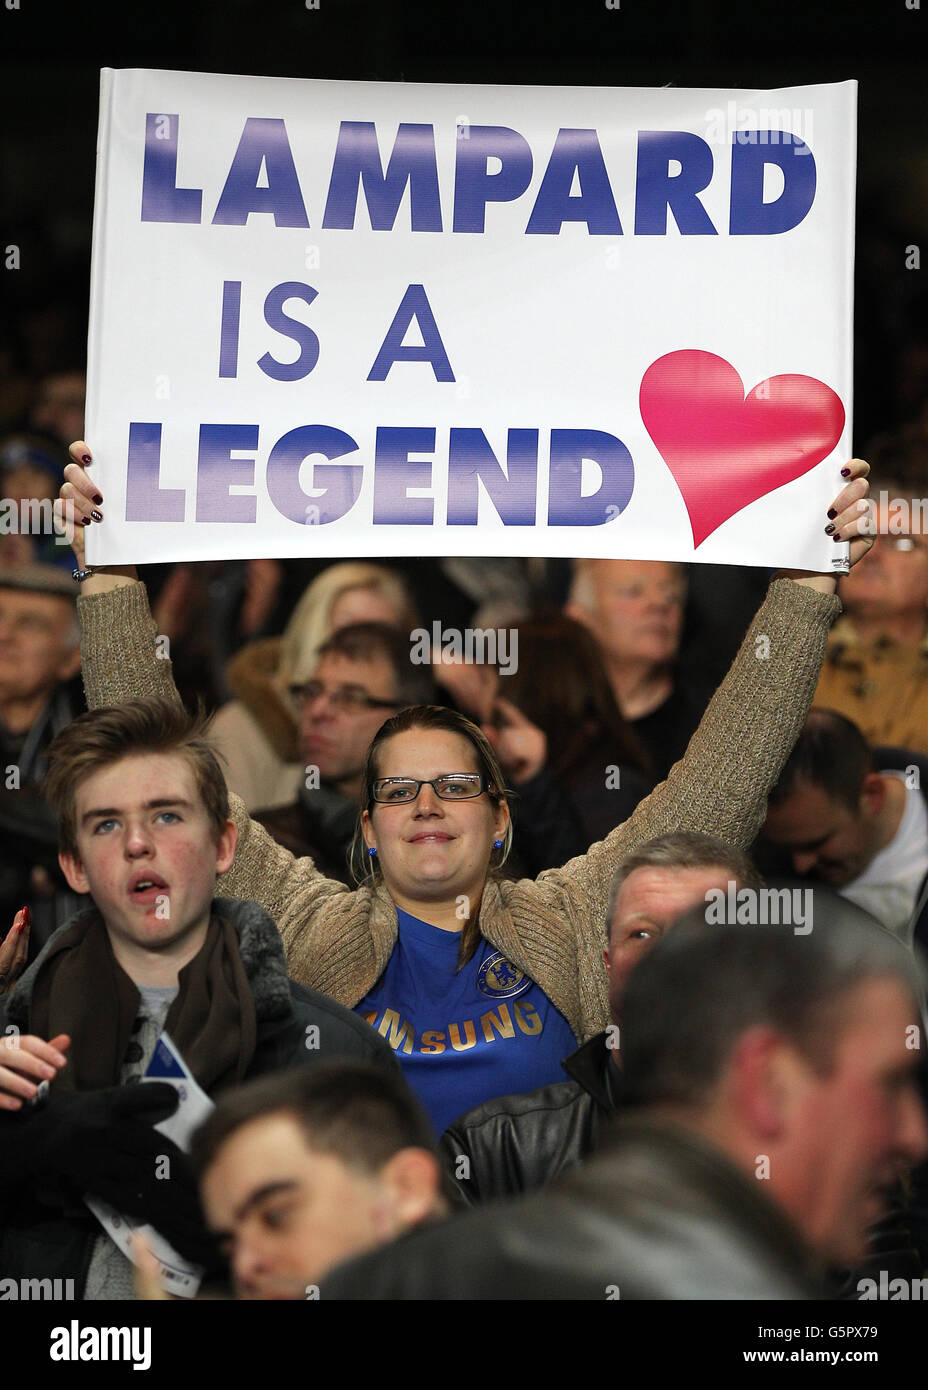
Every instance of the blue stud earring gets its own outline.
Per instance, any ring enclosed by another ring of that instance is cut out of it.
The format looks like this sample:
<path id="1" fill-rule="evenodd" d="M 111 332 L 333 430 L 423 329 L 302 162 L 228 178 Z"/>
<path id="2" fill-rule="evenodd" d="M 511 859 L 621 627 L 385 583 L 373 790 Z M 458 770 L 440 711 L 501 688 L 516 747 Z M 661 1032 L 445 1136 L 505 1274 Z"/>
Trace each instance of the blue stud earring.
<path id="1" fill-rule="evenodd" d="M 493 849 L 501 849 L 503 846 L 503 841 L 498 839 L 493 841 Z"/>
<path id="2" fill-rule="evenodd" d="M 368 854 L 371 858 L 376 857 L 377 853 L 377 848 L 372 846 L 368 848 Z"/>

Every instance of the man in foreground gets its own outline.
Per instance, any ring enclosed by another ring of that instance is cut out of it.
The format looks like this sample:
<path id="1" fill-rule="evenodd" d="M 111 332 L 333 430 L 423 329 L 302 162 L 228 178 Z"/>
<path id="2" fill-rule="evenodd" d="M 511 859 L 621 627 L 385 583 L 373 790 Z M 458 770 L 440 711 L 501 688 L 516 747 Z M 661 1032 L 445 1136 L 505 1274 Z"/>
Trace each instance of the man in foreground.
<path id="1" fill-rule="evenodd" d="M 920 1033 L 916 966 L 894 938 L 854 916 L 816 925 L 806 936 L 783 927 L 706 925 L 702 912 L 670 931 L 628 979 L 623 1006 L 623 1114 L 595 1159 L 555 1187 L 518 1205 L 496 1205 L 408 1239 L 385 1258 L 374 1253 L 345 1266 L 322 1285 L 322 1298 L 790 1299 L 822 1296 L 821 1265 L 852 1265 L 866 1253 L 866 1230 L 884 1210 L 881 1190 L 928 1151 L 928 1129 L 914 1079 Z"/>
<path id="2" fill-rule="evenodd" d="M 6 1276 L 74 1278 L 78 1298 L 131 1298 L 131 1267 L 81 1200 L 88 1192 L 153 1225 L 182 1255 L 204 1264 L 210 1248 L 185 1158 L 153 1125 L 174 1111 L 177 1095 L 161 1084 L 131 1085 L 144 1075 L 163 1029 L 169 1034 L 201 1089 L 210 1097 L 268 1072 L 344 1054 L 396 1069 L 391 1051 L 362 1021 L 326 997 L 290 983 L 276 924 L 257 903 L 214 897 L 217 876 L 233 866 L 237 835 L 223 775 L 199 721 L 165 701 L 141 700 L 83 715 L 64 729 L 50 747 L 45 793 L 60 821 L 61 867 L 73 891 L 93 897 L 93 905 L 62 927 L 0 1005 L 0 1166 L 4 1174 L 0 1215 L 0 1267 Z M 40 1086 L 44 1081 L 49 1097 L 34 1107 Z"/>
<path id="3" fill-rule="evenodd" d="M 404 1081 L 367 1064 L 333 1063 L 308 1070 L 293 1071 L 251 1083 L 223 1099 L 195 1137 L 191 1158 L 199 1179 L 206 1219 L 228 1259 L 237 1296 L 242 1299 L 304 1299 L 318 1296 L 318 1281 L 340 1262 L 392 1240 L 405 1231 L 445 1214 L 440 1172 L 428 1120 Z"/>

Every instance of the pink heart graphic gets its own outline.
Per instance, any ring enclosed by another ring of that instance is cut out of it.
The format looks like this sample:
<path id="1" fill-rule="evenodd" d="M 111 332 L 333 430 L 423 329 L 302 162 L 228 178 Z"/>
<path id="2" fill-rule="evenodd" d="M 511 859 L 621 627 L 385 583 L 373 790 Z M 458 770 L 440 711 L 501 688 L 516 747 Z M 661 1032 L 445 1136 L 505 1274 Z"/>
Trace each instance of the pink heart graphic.
<path id="1" fill-rule="evenodd" d="M 807 473 L 832 452 L 841 436 L 845 420 L 844 404 L 831 388 L 813 377 L 786 374 L 766 379 L 745 396 L 742 380 L 733 365 L 719 356 L 696 349 L 672 352 L 656 360 L 643 375 L 639 399 L 641 418 L 651 438 L 672 473 L 686 506 L 696 548 L 723 522 L 755 500 Z"/>

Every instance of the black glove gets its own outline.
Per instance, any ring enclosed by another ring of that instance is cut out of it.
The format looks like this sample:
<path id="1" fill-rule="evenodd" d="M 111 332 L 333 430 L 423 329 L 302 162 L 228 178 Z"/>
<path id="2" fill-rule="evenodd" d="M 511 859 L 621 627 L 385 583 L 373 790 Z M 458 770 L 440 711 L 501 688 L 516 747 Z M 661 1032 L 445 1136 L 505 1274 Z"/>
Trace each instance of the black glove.
<path id="1" fill-rule="evenodd" d="M 214 1238 L 205 1225 L 195 1180 L 186 1155 L 166 1136 L 155 1133 L 154 1154 L 139 1158 L 130 1176 L 98 1174 L 88 1184 L 87 1191 L 107 1202 L 123 1215 L 141 1220 L 153 1226 L 179 1254 L 212 1272 L 225 1268 Z"/>
<path id="2" fill-rule="evenodd" d="M 32 1178 L 63 1178 L 83 1193 L 98 1176 L 130 1176 L 162 1150 L 166 1140 L 152 1128 L 177 1110 L 178 1096 L 174 1086 L 161 1082 L 85 1092 L 56 1092 L 53 1088 L 44 1104 L 0 1114 L 0 1169 L 8 1186 Z"/>
<path id="3" fill-rule="evenodd" d="M 9 1198 L 15 1186 L 34 1179 L 53 1179 L 74 1189 L 77 1195 L 96 1195 L 124 1215 L 150 1223 L 185 1257 L 213 1269 L 219 1264 L 215 1243 L 205 1229 L 193 1176 L 184 1154 L 171 1140 L 152 1127 L 175 1112 L 179 1100 L 176 1088 L 165 1082 L 153 1082 L 89 1092 L 51 1092 L 49 1099 L 39 1107 L 0 1113 L 0 1172 Z"/>

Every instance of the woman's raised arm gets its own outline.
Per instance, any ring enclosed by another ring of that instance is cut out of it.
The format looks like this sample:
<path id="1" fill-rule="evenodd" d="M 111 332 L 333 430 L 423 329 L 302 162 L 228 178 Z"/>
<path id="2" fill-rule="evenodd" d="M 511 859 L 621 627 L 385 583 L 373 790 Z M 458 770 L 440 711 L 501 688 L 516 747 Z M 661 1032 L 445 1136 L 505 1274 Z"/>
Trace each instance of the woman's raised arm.
<path id="1" fill-rule="evenodd" d="M 146 588 L 138 579 L 134 567 L 104 568 L 82 580 L 78 608 L 81 630 L 82 676 L 89 710 L 138 698 L 159 697 L 180 705 L 180 696 L 174 683 L 168 643 L 160 638 L 149 608 Z M 241 799 L 230 794 L 230 811 L 239 831 L 238 845 L 232 868 L 217 881 L 218 894 L 257 901 L 271 913 L 286 939 L 288 910 L 296 898 L 311 887 L 314 899 L 346 893 L 344 885 L 323 878 L 309 858 L 298 859 L 274 841 L 262 826 L 251 820 Z M 67 466 L 57 505 L 66 521 L 73 515 L 73 548 L 79 569 L 84 570 L 84 521 L 94 525 L 94 513 L 102 516 L 101 497 L 85 468 L 91 453 L 82 440 L 70 446 L 74 463 Z"/>
<path id="2" fill-rule="evenodd" d="M 603 929 L 612 875 L 621 862 L 640 845 L 659 835 L 677 831 L 696 831 L 714 835 L 739 848 L 750 846 L 764 819 L 767 800 L 803 726 L 814 695 L 829 630 L 841 609 L 832 575 L 792 571 L 776 575 L 730 669 L 707 708 L 682 760 L 675 764 L 665 779 L 611 835 L 568 864 L 539 876 L 538 888 L 572 903 L 583 901 L 598 930 Z M 853 459 L 841 471 L 848 480 L 821 523 L 836 540 L 850 540 L 850 564 L 856 563 L 874 544 L 869 525 L 867 463 Z"/>

